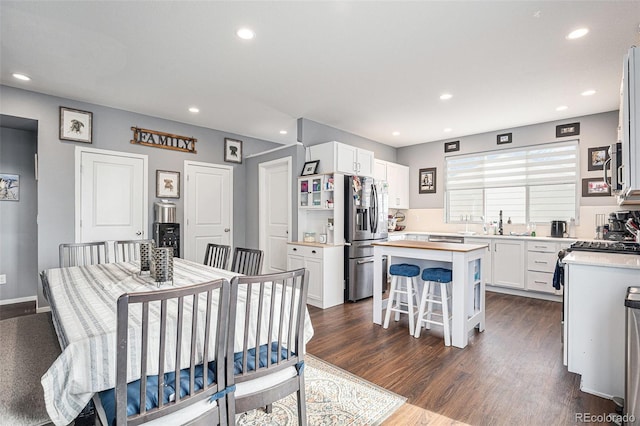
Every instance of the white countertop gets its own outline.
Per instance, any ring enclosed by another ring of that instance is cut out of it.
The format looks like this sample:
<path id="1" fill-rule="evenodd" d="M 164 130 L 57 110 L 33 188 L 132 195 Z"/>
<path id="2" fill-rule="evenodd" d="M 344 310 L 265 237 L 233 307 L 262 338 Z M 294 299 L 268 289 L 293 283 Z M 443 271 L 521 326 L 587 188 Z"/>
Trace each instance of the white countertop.
<path id="1" fill-rule="evenodd" d="M 567 264 L 577 264 L 606 267 L 621 268 L 640 269 L 640 255 L 634 254 L 617 254 L 609 253 L 589 252 L 578 251 L 569 253 L 562 261 Z"/>
<path id="2" fill-rule="evenodd" d="M 558 238 L 547 236 L 537 236 L 533 237 L 529 236 L 513 235 L 494 235 L 478 233 L 471 234 L 460 232 L 448 232 L 426 231 L 411 231 L 406 230 L 402 231 L 390 232 L 388 236 L 415 235 L 425 235 L 448 236 L 476 238 L 499 239 L 508 239 L 542 241 L 554 241 L 561 242 L 565 241 L 569 243 L 572 243 L 579 240 L 576 238 Z"/>

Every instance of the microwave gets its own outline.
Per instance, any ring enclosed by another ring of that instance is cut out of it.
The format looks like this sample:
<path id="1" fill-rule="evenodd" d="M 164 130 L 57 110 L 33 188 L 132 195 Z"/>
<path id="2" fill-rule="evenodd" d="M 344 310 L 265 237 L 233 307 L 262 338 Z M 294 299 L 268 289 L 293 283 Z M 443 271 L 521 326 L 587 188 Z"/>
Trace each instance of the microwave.
<path id="1" fill-rule="evenodd" d="M 613 145 L 610 153 L 611 161 L 611 188 L 617 195 L 617 201 L 619 205 L 640 205 L 640 50 L 636 47 L 631 47 L 623 62 L 623 73 L 621 89 L 620 118 L 618 133 L 618 143 Z"/>

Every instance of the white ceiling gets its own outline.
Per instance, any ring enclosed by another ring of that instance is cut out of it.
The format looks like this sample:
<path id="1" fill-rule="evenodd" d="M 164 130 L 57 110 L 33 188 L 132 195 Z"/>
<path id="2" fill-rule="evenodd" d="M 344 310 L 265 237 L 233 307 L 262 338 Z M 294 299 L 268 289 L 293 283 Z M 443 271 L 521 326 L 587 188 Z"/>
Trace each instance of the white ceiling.
<path id="1" fill-rule="evenodd" d="M 618 109 L 622 56 L 632 44 L 639 44 L 640 1 L 483 1 L 279 2 L 207 1 L 137 2 L 1 1 L 0 6 L 0 82 L 6 85 L 287 144 L 296 142 L 296 119 L 302 117 L 397 147 Z M 251 42 L 238 39 L 234 33 L 241 26 L 251 27 L 257 35 Z M 571 41 L 564 38 L 571 30 L 585 26 L 591 30 L 585 38 Z M 33 80 L 23 83 L 11 77 L 13 72 L 27 73 Z M 454 97 L 445 103 L 438 97 L 447 91 Z M 580 96 L 585 89 L 596 89 L 595 96 Z M 198 115 L 186 110 L 194 105 L 201 109 Z M 558 105 L 568 105 L 567 111 L 555 111 Z"/>

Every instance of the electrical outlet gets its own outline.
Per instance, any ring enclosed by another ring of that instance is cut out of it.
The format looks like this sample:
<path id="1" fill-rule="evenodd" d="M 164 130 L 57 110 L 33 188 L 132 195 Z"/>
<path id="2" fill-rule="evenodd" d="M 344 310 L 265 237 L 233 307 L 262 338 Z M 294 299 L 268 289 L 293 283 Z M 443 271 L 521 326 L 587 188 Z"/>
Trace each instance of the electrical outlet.
<path id="1" fill-rule="evenodd" d="M 0 284 L 6 284 L 6 274 L 0 274 Z"/>

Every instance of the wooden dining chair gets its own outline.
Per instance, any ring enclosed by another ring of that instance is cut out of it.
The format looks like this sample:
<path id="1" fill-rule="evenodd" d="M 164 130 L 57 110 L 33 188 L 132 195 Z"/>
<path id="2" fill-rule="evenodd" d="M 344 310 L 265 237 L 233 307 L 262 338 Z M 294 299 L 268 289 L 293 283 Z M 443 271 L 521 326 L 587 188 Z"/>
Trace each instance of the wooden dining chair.
<path id="1" fill-rule="evenodd" d="M 120 240 L 114 242 L 115 262 L 121 262 L 140 261 L 140 244 L 144 242 L 145 243 L 153 243 L 153 240 L 148 239 L 144 240 Z"/>
<path id="2" fill-rule="evenodd" d="M 228 262 L 231 251 L 231 247 L 227 245 L 223 245 L 211 243 L 207 244 L 207 246 L 203 264 L 216 268 L 227 269 Z"/>
<path id="3" fill-rule="evenodd" d="M 225 361 L 228 324 L 230 285 L 226 278 L 188 286 L 146 292 L 126 293 L 120 296 L 117 302 L 117 347 L 112 348 L 116 357 L 115 388 L 100 392 L 94 399 L 98 415 L 103 425 L 137 425 L 156 420 L 162 424 L 229 425 L 227 413 Z M 128 383 L 127 377 L 139 378 Z"/>
<path id="4" fill-rule="evenodd" d="M 304 327 L 308 286 L 308 272 L 304 268 L 283 273 L 254 276 L 237 276 L 232 279 L 229 316 L 230 320 L 227 341 L 227 386 L 230 391 L 227 396 L 229 418 L 233 419 L 236 413 L 242 413 L 255 408 L 265 407 L 267 412 L 271 412 L 272 403 L 296 391 L 297 396 L 298 420 L 299 425 L 307 425 L 304 380 Z"/>
<path id="5" fill-rule="evenodd" d="M 247 275 L 260 275 L 262 271 L 263 254 L 263 250 L 236 247 L 234 252 L 231 271 Z"/>
<path id="6" fill-rule="evenodd" d="M 108 263 L 108 245 L 106 241 L 102 242 L 74 243 L 64 243 L 59 245 L 59 267 L 84 266 L 97 264 Z"/>

